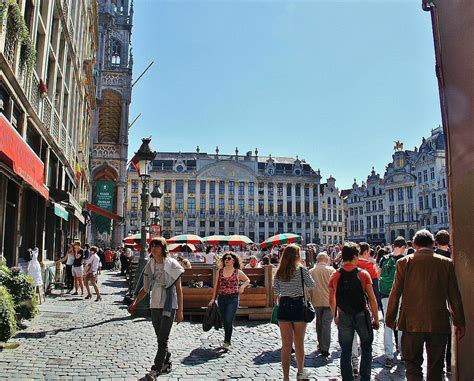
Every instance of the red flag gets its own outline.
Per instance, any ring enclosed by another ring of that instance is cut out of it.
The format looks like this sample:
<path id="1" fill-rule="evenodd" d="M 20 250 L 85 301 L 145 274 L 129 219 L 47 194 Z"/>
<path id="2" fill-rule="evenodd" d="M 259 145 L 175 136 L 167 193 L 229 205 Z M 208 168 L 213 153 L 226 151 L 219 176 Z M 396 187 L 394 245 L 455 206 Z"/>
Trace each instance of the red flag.
<path id="1" fill-rule="evenodd" d="M 139 167 L 137 166 L 138 160 L 136 156 L 137 155 L 134 155 L 130 162 L 134 167 L 138 174 L 139 177 L 140 175 Z"/>

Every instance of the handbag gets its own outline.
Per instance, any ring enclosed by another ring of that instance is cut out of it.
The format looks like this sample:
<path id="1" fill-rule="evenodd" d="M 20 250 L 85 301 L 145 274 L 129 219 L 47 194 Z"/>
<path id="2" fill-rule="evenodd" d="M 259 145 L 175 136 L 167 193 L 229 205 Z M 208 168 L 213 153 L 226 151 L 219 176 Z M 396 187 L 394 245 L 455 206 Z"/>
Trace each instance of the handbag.
<path id="1" fill-rule="evenodd" d="M 271 319 L 270 323 L 278 325 L 278 315 L 279 305 L 277 304 L 275 304 L 273 308 Z"/>
<path id="2" fill-rule="evenodd" d="M 303 318 L 306 323 L 309 323 L 313 321 L 315 317 L 315 310 L 311 302 L 312 301 L 306 300 L 304 283 L 302 266 L 300 268 L 301 280 L 302 284 L 303 294 Z"/>

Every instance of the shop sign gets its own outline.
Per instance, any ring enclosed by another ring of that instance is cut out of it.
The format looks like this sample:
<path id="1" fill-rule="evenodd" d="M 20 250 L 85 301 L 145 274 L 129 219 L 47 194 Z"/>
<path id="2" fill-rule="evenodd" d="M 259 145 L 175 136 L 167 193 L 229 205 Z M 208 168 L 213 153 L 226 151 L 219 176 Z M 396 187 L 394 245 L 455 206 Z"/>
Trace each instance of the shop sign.
<path id="1" fill-rule="evenodd" d="M 112 212 L 114 208 L 115 200 L 115 193 L 116 185 L 114 181 L 106 180 L 100 180 L 95 182 L 95 200 L 94 204 L 103 209 Z M 105 232 L 110 233 L 112 225 L 111 223 L 111 219 L 102 215 L 96 214 L 95 219 L 96 228 L 99 233 L 103 233 Z"/>
<path id="2" fill-rule="evenodd" d="M 3 114 L 0 114 L 0 152 L 4 154 L 13 164 L 13 171 L 29 184 L 40 194 L 46 199 L 49 199 L 49 193 L 48 189 L 44 184 L 44 164 L 36 154 L 16 130 L 5 117 Z"/>
<path id="3" fill-rule="evenodd" d="M 67 221 L 69 220 L 69 214 L 64 207 L 56 203 L 54 205 L 54 209 L 55 215 Z"/>

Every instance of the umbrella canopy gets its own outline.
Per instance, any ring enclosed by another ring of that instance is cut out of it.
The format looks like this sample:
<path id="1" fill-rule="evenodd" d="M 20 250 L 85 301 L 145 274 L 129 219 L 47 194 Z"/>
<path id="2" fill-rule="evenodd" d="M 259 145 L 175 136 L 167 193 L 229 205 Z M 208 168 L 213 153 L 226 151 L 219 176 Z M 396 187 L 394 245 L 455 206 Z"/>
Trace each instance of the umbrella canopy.
<path id="1" fill-rule="evenodd" d="M 261 247 L 262 249 L 277 245 L 288 243 L 300 242 L 301 240 L 301 236 L 295 234 L 289 233 L 282 233 L 284 234 L 279 234 L 271 237 L 267 239 L 263 242 L 261 243 Z"/>
<path id="2" fill-rule="evenodd" d="M 230 245 L 240 245 L 238 246 L 253 244 L 253 242 L 251 239 L 244 235 L 231 235 L 229 236 L 225 236 L 222 242 L 223 243 Z"/>
<path id="3" fill-rule="evenodd" d="M 192 244 L 169 244 L 171 245 L 167 245 L 168 251 L 171 252 L 193 252 L 200 251 Z"/>
<path id="4" fill-rule="evenodd" d="M 139 233 L 125 237 L 123 240 L 123 243 L 128 244 L 133 244 L 137 243 L 137 244 L 141 243 L 141 234 Z M 150 241 L 150 236 L 148 232 L 147 235 L 147 241 Z"/>
<path id="5" fill-rule="evenodd" d="M 200 237 L 196 235 L 190 234 L 182 234 L 184 235 L 179 235 L 172 237 L 166 241 L 168 244 L 177 243 L 201 244 L 202 244 L 204 240 Z"/>
<path id="6" fill-rule="evenodd" d="M 226 236 L 222 235 L 210 235 L 212 236 L 204 237 L 203 240 L 205 244 L 213 245 L 216 245 L 222 243 Z"/>

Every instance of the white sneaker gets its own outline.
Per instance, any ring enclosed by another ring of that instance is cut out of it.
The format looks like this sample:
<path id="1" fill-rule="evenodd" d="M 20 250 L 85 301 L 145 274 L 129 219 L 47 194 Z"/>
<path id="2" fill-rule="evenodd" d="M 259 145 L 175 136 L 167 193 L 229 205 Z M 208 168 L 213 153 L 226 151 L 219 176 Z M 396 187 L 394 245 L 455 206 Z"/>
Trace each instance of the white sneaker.
<path id="1" fill-rule="evenodd" d="M 300 373 L 299 371 L 297 374 L 297 380 L 305 380 L 310 378 L 311 374 L 308 370 L 305 369 L 304 371 Z"/>
<path id="2" fill-rule="evenodd" d="M 146 374 L 145 377 L 147 381 L 156 381 L 157 378 L 160 374 L 161 373 L 155 370 L 152 370 Z"/>

